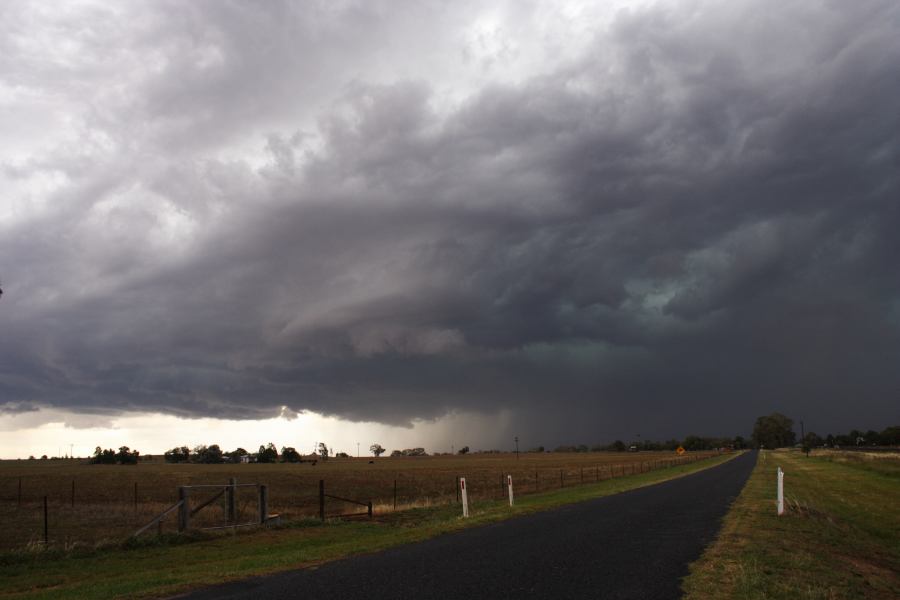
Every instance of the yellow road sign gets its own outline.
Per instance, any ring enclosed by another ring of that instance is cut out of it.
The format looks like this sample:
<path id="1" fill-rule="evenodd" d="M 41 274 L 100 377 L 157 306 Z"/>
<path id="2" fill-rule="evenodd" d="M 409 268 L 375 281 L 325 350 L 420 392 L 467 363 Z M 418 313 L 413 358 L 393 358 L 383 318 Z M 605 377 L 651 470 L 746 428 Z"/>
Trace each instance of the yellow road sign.
<path id="1" fill-rule="evenodd" d="M 685 453 L 685 449 L 681 446 L 680 446 L 676 449 L 676 453 L 679 455 L 683 455 Z"/>

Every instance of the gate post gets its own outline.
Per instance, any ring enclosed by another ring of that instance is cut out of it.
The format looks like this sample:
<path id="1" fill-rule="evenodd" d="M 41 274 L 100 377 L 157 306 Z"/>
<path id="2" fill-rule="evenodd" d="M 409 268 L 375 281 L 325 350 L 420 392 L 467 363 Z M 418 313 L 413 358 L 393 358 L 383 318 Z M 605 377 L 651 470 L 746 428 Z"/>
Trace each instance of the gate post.
<path id="1" fill-rule="evenodd" d="M 178 518 L 178 529 L 179 533 L 183 532 L 189 529 L 190 521 L 190 512 L 188 503 L 189 499 L 189 488 L 185 486 L 179 486 L 178 491 L 181 504 L 179 507 Z"/>
<path id="2" fill-rule="evenodd" d="M 236 478 L 233 477 L 229 479 L 229 485 L 226 492 L 227 498 L 227 516 L 229 524 L 234 524 L 236 521 L 236 503 L 235 499 L 236 487 Z"/>
<path id="3" fill-rule="evenodd" d="M 265 524 L 268 519 L 268 508 L 267 504 L 268 498 L 268 490 L 266 485 L 262 484 L 259 487 L 259 514 L 260 524 Z"/>

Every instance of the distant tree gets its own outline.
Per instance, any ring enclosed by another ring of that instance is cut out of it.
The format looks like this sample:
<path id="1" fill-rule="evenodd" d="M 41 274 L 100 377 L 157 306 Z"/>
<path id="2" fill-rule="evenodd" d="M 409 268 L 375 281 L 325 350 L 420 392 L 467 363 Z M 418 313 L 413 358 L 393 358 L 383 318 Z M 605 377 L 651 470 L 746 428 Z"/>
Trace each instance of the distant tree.
<path id="1" fill-rule="evenodd" d="M 210 446 L 200 445 L 195 447 L 193 455 L 193 462 L 205 464 L 219 464 L 225 462 L 225 456 L 219 445 L 215 444 Z"/>
<path id="2" fill-rule="evenodd" d="M 317 452 L 321 460 L 326 461 L 329 457 L 330 452 L 328 446 L 323 442 L 318 442 Z"/>
<path id="3" fill-rule="evenodd" d="M 900 426 L 891 426 L 893 427 L 888 427 L 879 433 L 879 445 L 890 446 L 900 445 Z"/>
<path id="4" fill-rule="evenodd" d="M 374 443 L 369 447 L 370 452 L 376 457 L 378 457 L 386 451 L 379 443 Z"/>
<path id="5" fill-rule="evenodd" d="M 543 453 L 545 450 L 544 446 L 536 446 L 526 451 L 529 453 Z"/>
<path id="6" fill-rule="evenodd" d="M 281 452 L 281 461 L 284 462 L 295 463 L 300 462 L 301 458 L 302 458 L 299 452 L 295 448 L 291 447 L 282 447 Z"/>
<path id="7" fill-rule="evenodd" d="M 275 463 L 278 459 L 278 453 L 274 444 L 270 442 L 265 446 L 260 446 L 257 456 L 257 462 L 262 463 Z"/>
<path id="8" fill-rule="evenodd" d="M 248 451 L 240 447 L 231 452 L 227 452 L 223 455 L 232 463 L 240 463 L 242 457 L 248 455 Z"/>
<path id="9" fill-rule="evenodd" d="M 396 450 L 392 451 L 390 456 L 393 457 L 398 457 L 403 456 L 403 453 L 399 450 Z"/>
<path id="10" fill-rule="evenodd" d="M 793 446 L 796 440 L 796 436 L 793 430 L 793 421 L 789 418 L 777 412 L 767 416 L 762 416 L 757 419 L 753 431 L 752 438 L 755 444 L 759 447 L 764 447 L 769 449 Z"/>
<path id="11" fill-rule="evenodd" d="M 90 464 L 116 464 L 116 452 L 111 449 L 102 449 L 99 445 L 95 449 L 94 453 L 90 460 Z"/>
<path id="12" fill-rule="evenodd" d="M 733 439 L 733 445 L 735 449 L 742 449 L 747 447 L 746 440 L 742 436 L 738 435 Z"/>
<path id="13" fill-rule="evenodd" d="M 130 450 L 130 448 L 126 446 L 121 446 L 115 456 L 116 462 L 120 464 L 137 464 L 140 456 L 140 452 L 136 450 Z"/>
<path id="14" fill-rule="evenodd" d="M 415 448 L 404 449 L 402 452 L 402 456 L 426 456 L 427 454 L 424 448 L 419 447 Z"/>
<path id="15" fill-rule="evenodd" d="M 48 460 L 48 456 L 45 454 L 41 456 L 40 460 Z"/>
<path id="16" fill-rule="evenodd" d="M 458 454 L 463 455 L 469 453 L 470 449 L 468 446 L 464 446 L 458 450 Z"/>
<path id="17" fill-rule="evenodd" d="M 164 458 L 167 463 L 181 463 L 188 462 L 190 458 L 190 449 L 185 446 L 180 446 L 164 452 Z"/>
<path id="18" fill-rule="evenodd" d="M 828 434 L 825 439 L 825 442 L 828 447 L 834 447 L 836 443 L 835 436 L 831 434 Z"/>
<path id="19" fill-rule="evenodd" d="M 619 452 L 624 452 L 627 448 L 625 444 L 620 440 L 616 440 L 612 445 L 612 450 Z"/>
<path id="20" fill-rule="evenodd" d="M 339 452 L 334 455 L 338 458 L 350 458 L 349 454 L 348 454 L 345 452 Z"/>
<path id="21" fill-rule="evenodd" d="M 34 455 L 30 455 L 28 459 L 29 460 L 36 460 L 35 456 Z"/>

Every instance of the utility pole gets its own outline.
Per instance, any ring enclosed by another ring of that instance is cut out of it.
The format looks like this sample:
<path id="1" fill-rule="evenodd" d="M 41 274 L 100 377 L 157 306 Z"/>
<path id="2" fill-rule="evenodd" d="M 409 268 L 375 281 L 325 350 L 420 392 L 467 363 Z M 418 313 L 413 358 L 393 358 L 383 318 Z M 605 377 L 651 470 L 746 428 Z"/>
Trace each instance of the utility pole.
<path id="1" fill-rule="evenodd" d="M 519 437 L 517 436 L 515 436 L 514 441 L 515 439 L 516 449 L 516 455 L 517 461 L 519 458 Z"/>

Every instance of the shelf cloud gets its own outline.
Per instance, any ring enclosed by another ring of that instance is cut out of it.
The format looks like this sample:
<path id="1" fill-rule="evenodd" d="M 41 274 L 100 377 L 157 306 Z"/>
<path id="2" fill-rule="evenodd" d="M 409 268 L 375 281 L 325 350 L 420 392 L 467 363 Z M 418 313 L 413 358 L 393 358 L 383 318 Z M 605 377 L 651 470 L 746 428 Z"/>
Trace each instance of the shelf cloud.
<path id="1" fill-rule="evenodd" d="M 900 4 L 889 1 L 700 1 L 674 3 L 455 3 L 335 2 L 48 4 L 10 2 L 0 8 L 0 249 L 0 412 L 22 413 L 45 407 L 101 415 L 141 412 L 234 419 L 269 418 L 288 409 L 400 425 L 454 413 L 511 414 L 516 430 L 591 440 L 617 435 L 747 434 L 755 417 L 778 409 L 825 430 L 885 426 L 900 416 L 900 235 Z"/>

